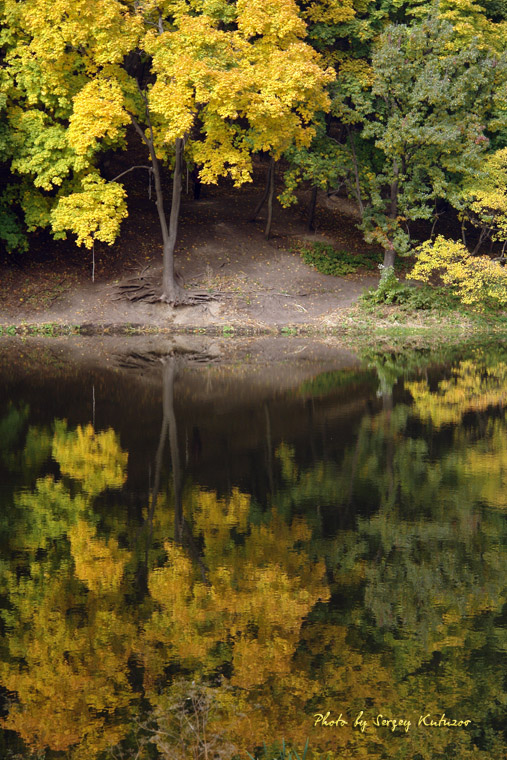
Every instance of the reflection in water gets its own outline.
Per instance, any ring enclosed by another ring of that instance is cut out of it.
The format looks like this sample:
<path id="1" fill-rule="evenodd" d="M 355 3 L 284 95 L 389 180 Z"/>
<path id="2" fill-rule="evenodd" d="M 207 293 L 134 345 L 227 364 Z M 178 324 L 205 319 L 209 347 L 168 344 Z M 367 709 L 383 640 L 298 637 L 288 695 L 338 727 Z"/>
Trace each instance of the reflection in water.
<path id="1" fill-rule="evenodd" d="M 232 450 L 241 442 L 212 436 L 213 419 L 189 420 L 178 405 L 178 393 L 186 387 L 178 358 L 168 356 L 162 364 L 162 402 L 156 427 L 150 427 L 149 489 L 130 486 L 145 448 L 122 447 L 120 430 L 61 419 L 34 423 L 34 412 L 22 398 L 3 407 L 0 423 L 0 459 L 2 470 L 2 662 L 0 676 L 5 698 L 3 756 L 27 758 L 34 755 L 90 760 L 109 758 L 230 759 L 285 739 L 301 750 L 309 738 L 309 757 L 354 758 L 501 758 L 505 743 L 505 685 L 498 668 L 505 661 L 507 424 L 504 410 L 507 365 L 477 355 L 437 374 L 430 367 L 403 382 L 395 366 L 379 365 L 380 391 L 371 388 L 371 371 L 328 373 L 300 387 L 300 432 L 289 435 L 273 421 L 273 402 L 262 401 L 259 434 L 251 449 L 252 491 L 228 469 Z M 205 473 L 207 455 L 218 459 L 224 451 L 220 487 L 211 487 Z M 345 395 L 350 387 L 367 389 L 360 415 Z M 342 717 L 340 726 L 315 725 L 315 714 L 327 715 L 327 722 Z M 451 719 L 472 721 L 467 726 L 447 726 Z M 325 411 L 325 426 L 316 412 L 319 403 Z"/>

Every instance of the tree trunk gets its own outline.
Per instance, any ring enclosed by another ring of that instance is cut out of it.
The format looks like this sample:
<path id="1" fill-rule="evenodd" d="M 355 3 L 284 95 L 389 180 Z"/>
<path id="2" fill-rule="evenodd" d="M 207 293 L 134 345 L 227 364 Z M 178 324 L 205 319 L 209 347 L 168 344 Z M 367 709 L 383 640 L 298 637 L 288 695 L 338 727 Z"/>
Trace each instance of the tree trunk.
<path id="1" fill-rule="evenodd" d="M 355 190 L 361 216 L 361 220 L 365 219 L 364 218 L 364 206 L 362 198 L 360 183 L 359 168 L 355 147 L 353 133 L 348 126 L 347 128 L 347 132 L 353 160 L 354 175 L 355 183 Z"/>
<path id="2" fill-rule="evenodd" d="M 167 374 L 167 368 L 164 364 L 163 373 L 163 386 L 162 390 L 163 404 L 163 412 L 161 428 L 155 461 L 155 467 L 154 480 L 146 523 L 148 528 L 145 552 L 145 565 L 143 577 L 139 577 L 139 582 L 146 582 L 148 575 L 148 569 L 149 551 L 151 547 L 153 532 L 153 523 L 156 506 L 159 494 L 163 460 L 163 456 L 169 423 L 168 410 L 168 406 L 166 398 Z"/>
<path id="3" fill-rule="evenodd" d="M 489 230 L 482 226 L 478 240 L 473 250 L 471 255 L 473 256 L 477 255 L 483 243 L 488 237 Z"/>
<path id="4" fill-rule="evenodd" d="M 271 157 L 268 169 L 265 188 L 263 195 L 258 204 L 250 221 L 255 223 L 257 217 L 261 210 L 268 197 L 270 187 L 272 170 L 273 170 L 273 160 Z"/>
<path id="5" fill-rule="evenodd" d="M 397 218 L 398 214 L 398 200 L 399 178 L 399 167 L 397 161 L 393 160 L 393 173 L 394 179 L 390 188 L 390 211 L 389 216 L 394 222 Z M 384 255 L 384 266 L 385 268 L 394 266 L 396 256 L 396 252 L 392 241 L 389 241 L 389 245 L 386 249 Z"/>
<path id="6" fill-rule="evenodd" d="M 175 358 L 170 358 L 166 363 L 164 367 L 163 382 L 163 401 L 164 417 L 168 422 L 168 432 L 173 479 L 174 501 L 174 533 L 175 541 L 181 544 L 183 540 L 183 517 L 182 494 L 182 475 L 178 441 L 178 436 L 176 419 L 174 406 Z"/>
<path id="7" fill-rule="evenodd" d="M 172 304 L 181 302 L 183 292 L 176 282 L 174 267 L 174 249 L 176 243 L 181 196 L 182 157 L 184 145 L 184 139 L 178 138 L 175 142 L 175 168 L 173 178 L 173 190 L 169 229 L 168 227 L 165 213 L 160 164 L 155 151 L 152 125 L 147 100 L 140 88 L 140 92 L 146 105 L 146 114 L 150 135 L 149 139 L 134 115 L 130 114 L 131 120 L 142 141 L 146 144 L 150 155 L 155 186 L 156 198 L 156 205 L 161 229 L 163 244 L 163 267 L 162 294 L 159 300 Z"/>
<path id="8" fill-rule="evenodd" d="M 394 247 L 392 245 L 384 250 L 384 260 L 383 264 L 384 268 L 393 267 L 395 262 L 396 254 Z"/>
<path id="9" fill-rule="evenodd" d="M 317 187 L 313 187 L 310 201 L 308 223 L 308 231 L 315 231 L 315 214 L 317 197 L 318 189 Z"/>
<path id="10" fill-rule="evenodd" d="M 273 201 L 275 185 L 275 161 L 273 157 L 271 160 L 271 169 L 269 181 L 268 208 L 268 214 L 264 237 L 267 241 L 269 239 L 271 230 L 273 209 Z"/>
<path id="11" fill-rule="evenodd" d="M 173 176 L 173 186 L 170 217 L 168 234 L 166 239 L 164 239 L 163 258 L 163 267 L 162 290 L 161 300 L 170 304 L 177 304 L 181 299 L 182 291 L 176 282 L 174 267 L 174 250 L 176 245 L 181 198 L 182 157 L 184 145 L 184 139 L 178 138 L 175 143 L 175 166 Z M 158 204 L 158 192 L 157 194 L 157 206 Z"/>

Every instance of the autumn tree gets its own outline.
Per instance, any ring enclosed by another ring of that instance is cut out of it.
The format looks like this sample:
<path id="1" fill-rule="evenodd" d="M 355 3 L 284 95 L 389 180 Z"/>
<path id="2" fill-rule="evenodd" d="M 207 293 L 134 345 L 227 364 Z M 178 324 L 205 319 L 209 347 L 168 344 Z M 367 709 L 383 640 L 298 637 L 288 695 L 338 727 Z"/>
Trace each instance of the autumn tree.
<path id="1" fill-rule="evenodd" d="M 479 169 L 489 142 L 487 132 L 495 126 L 493 120 L 499 118 L 493 104 L 495 89 L 504 87 L 506 79 L 505 56 L 485 51 L 477 40 L 471 40 L 456 51 L 454 43 L 456 32 L 448 21 L 432 14 L 420 22 L 409 25 L 390 25 L 380 36 L 372 57 L 374 109 L 363 122 L 362 137 L 373 139 L 375 148 L 382 157 L 382 169 L 369 177 L 364 185 L 368 202 L 363 221 L 367 237 L 382 244 L 385 251 L 384 267 L 392 265 L 396 254 L 406 252 L 410 244 L 409 223 L 417 219 L 433 219 L 437 200 L 457 203 L 460 186 L 464 179 Z"/>
<path id="2" fill-rule="evenodd" d="M 73 3 L 30 0 L 23 4 L 5 0 L 3 10 L 6 69 L 4 89 L 8 98 L 7 113 L 13 157 L 10 170 L 22 179 L 13 185 L 11 200 L 20 205 L 28 230 L 48 225 L 57 238 L 74 232 L 78 244 L 92 249 L 95 239 L 112 245 L 126 214 L 125 189 L 117 180 L 106 181 L 99 172 L 97 157 L 101 150 L 124 148 L 128 126 L 132 126 L 146 147 L 149 165 L 137 168 L 153 173 L 163 246 L 164 267 L 161 300 L 174 304 L 185 298 L 174 277 L 174 259 L 180 203 L 183 152 L 199 165 L 203 182 L 216 182 L 220 176 L 230 176 L 237 186 L 250 179 L 252 152 L 269 151 L 277 158 L 291 143 L 306 144 L 314 132 L 309 123 L 314 112 L 327 106 L 324 84 L 331 78 L 313 49 L 303 42 L 306 27 L 293 0 L 283 0 L 260 7 L 251 0 L 239 0 L 234 4 L 200 1 L 192 3 L 148 0 L 131 3 L 107 0 L 91 5 L 83 0 Z M 172 211 L 167 219 L 162 178 L 162 165 L 173 165 Z"/>
<path id="3" fill-rule="evenodd" d="M 290 165 L 281 199 L 286 204 L 295 201 L 294 190 L 301 179 L 326 192 L 345 192 L 356 201 L 365 239 L 384 246 L 384 267 L 392 264 L 397 253 L 405 253 L 412 247 L 411 230 L 414 221 L 423 220 L 435 224 L 449 203 L 461 213 L 466 205 L 461 195 L 466 184 L 479 185 L 493 175 L 485 163 L 491 149 L 505 146 L 505 90 L 506 72 L 504 42 L 506 26 L 502 6 L 480 6 L 467 0 L 434 3 L 411 1 L 382 3 L 379 7 L 357 3 L 346 5 L 332 18 L 316 10 L 309 25 L 309 41 L 336 70 L 336 79 L 328 86 L 332 103 L 325 130 L 322 124 L 309 148 L 290 149 L 287 154 Z M 483 213 L 474 215 L 487 230 L 492 210 L 483 206 Z M 491 190 L 488 197 L 496 202 L 495 225 L 501 198 Z M 498 180 L 499 164 L 495 170 Z"/>

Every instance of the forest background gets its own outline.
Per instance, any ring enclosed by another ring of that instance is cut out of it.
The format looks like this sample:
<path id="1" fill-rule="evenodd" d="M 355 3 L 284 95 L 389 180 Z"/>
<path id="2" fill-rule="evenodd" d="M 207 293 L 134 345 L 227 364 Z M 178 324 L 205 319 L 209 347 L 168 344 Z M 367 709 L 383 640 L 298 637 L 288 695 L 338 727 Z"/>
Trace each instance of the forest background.
<path id="1" fill-rule="evenodd" d="M 286 208 L 297 202 L 303 188 L 309 197 L 311 227 L 318 197 L 348 197 L 354 201 L 359 229 L 367 244 L 383 251 L 381 286 L 372 300 L 393 302 L 407 297 L 392 268 L 398 258 L 411 257 L 411 277 L 435 284 L 438 278 L 464 304 L 503 310 L 507 301 L 503 263 L 507 238 L 507 59 L 506 52 L 507 4 L 504 0 L 435 2 L 344 0 L 254 2 L 250 0 L 144 0 L 76 0 L 1 0 L 0 5 L 0 162 L 0 238 L 5 248 L 3 272 L 23 268 L 37 255 L 48 271 L 59 254 L 71 258 L 75 244 L 91 251 L 116 243 L 127 252 L 119 232 L 129 213 L 138 229 L 146 222 L 146 203 L 128 203 L 127 191 L 148 184 L 159 228 L 147 227 L 152 247 L 163 246 L 163 265 L 150 280 L 140 275 L 124 287 L 123 296 L 177 304 L 206 301 L 212 289 L 185 289 L 175 269 L 182 188 L 191 179 L 198 198 L 201 186 L 216 185 L 222 214 L 235 194 L 265 167 L 265 237 L 270 236 L 275 198 Z M 302 249 L 305 260 L 327 274 L 342 274 L 372 263 L 366 247 L 351 262 L 332 246 L 313 242 Z"/>

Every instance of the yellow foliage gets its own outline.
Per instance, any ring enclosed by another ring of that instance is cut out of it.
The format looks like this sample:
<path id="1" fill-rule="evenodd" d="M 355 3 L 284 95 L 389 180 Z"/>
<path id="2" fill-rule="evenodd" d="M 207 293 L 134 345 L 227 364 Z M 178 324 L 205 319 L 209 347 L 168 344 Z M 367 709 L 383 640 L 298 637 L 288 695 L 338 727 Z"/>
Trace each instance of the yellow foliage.
<path id="1" fill-rule="evenodd" d="M 89 174 L 82 179 L 82 191 L 65 196 L 61 196 L 57 204 L 50 214 L 53 230 L 65 235 L 68 230 L 77 236 L 77 245 L 92 249 L 95 239 L 112 245 L 119 233 L 120 225 L 123 218 L 127 217 L 126 193 L 122 185 L 114 182 L 107 182 L 96 174 Z"/>
<path id="2" fill-rule="evenodd" d="M 435 241 L 427 241 L 416 249 L 416 262 L 409 276 L 413 279 L 428 282 L 434 275 L 438 275 L 444 284 L 450 287 L 458 296 L 464 304 L 472 305 L 479 309 L 483 308 L 486 301 L 491 300 L 503 307 L 507 305 L 507 270 L 497 263 L 493 262 L 487 257 L 472 257 L 465 246 L 460 242 L 449 240 L 439 235 Z"/>
<path id="3" fill-rule="evenodd" d="M 0 676 L 4 687 L 17 693 L 18 699 L 11 707 L 7 718 L 2 721 L 4 727 L 18 732 L 27 745 L 34 750 L 67 751 L 79 741 L 81 758 L 91 758 L 122 738 L 128 730 L 123 719 L 114 715 L 125 709 L 133 697 L 127 674 L 127 665 L 134 633 L 133 627 L 114 610 L 97 607 L 96 597 L 86 612 L 86 625 L 82 623 L 81 615 L 76 616 L 71 613 L 79 601 L 69 594 L 65 565 L 58 574 L 48 572 L 48 567 L 34 563 L 31 568 L 31 579 L 17 580 L 14 574 L 9 577 L 10 598 L 16 613 L 17 631 L 8 638 L 11 661 L 0 664 Z"/>
<path id="4" fill-rule="evenodd" d="M 53 171 L 35 174 L 36 185 L 48 190 L 73 175 L 82 186 L 73 193 L 68 181 L 46 221 L 60 238 L 74 232 L 78 244 L 91 248 L 95 239 L 112 245 L 127 214 L 123 187 L 105 182 L 92 170 L 93 153 L 101 146 L 124 145 L 126 127 L 134 119 L 145 132 L 159 159 L 172 160 L 175 139 L 189 138 L 188 156 L 201 167 L 201 180 L 215 184 L 220 176 L 230 176 L 237 186 L 252 179 L 252 153 L 268 151 L 277 159 L 293 144 L 308 147 L 315 133 L 310 121 L 316 112 L 329 109 L 330 101 L 325 88 L 335 75 L 317 52 L 303 41 L 308 31 L 297 1 L 288 0 L 260 4 L 257 0 L 156 0 L 124 3 L 117 0 L 77 0 L 70 4 L 65 0 L 5 0 L 5 17 L 20 41 L 8 50 L 9 77 L 24 91 L 27 104 L 33 105 L 38 127 L 47 146 L 28 153 L 18 171 L 33 174 L 40 157 Z M 306 8 L 308 20 L 338 23 L 353 17 L 351 0 L 323 0 Z M 136 54 L 147 64 L 142 93 L 124 63 L 127 56 Z M 194 140 L 198 114 L 202 139 Z M 61 119 L 50 127 L 45 124 L 46 114 L 49 120 Z M 34 221 L 42 218 L 40 207 Z"/>
<path id="5" fill-rule="evenodd" d="M 31 36 L 29 47 L 31 52 L 38 60 L 58 66 L 67 55 L 69 46 L 79 52 L 91 70 L 95 71 L 97 67 L 112 62 L 121 63 L 124 57 L 136 42 L 139 28 L 138 20 L 134 14 L 129 14 L 124 4 L 114 0 L 73 0 L 71 4 L 66 0 L 25 0 L 22 5 L 13 0 L 5 0 L 5 13 L 10 24 L 15 27 L 21 27 L 25 33 Z M 22 44 L 26 45 L 26 39 Z"/>
<path id="6" fill-rule="evenodd" d="M 238 22 L 238 27 L 242 35 L 247 38 L 262 36 L 269 40 L 275 40 L 277 45 L 286 41 L 305 36 L 306 32 L 305 24 L 300 17 L 296 3 L 292 0 L 277 0 L 277 2 L 261 3 L 256 0 L 238 0 L 237 4 Z"/>
<path id="7" fill-rule="evenodd" d="M 293 0 L 281 0 L 275 4 L 259 4 L 246 0 L 237 4 L 237 30 L 225 32 L 211 16 L 184 14 L 178 17 L 177 33 L 168 31 L 158 34 L 149 29 L 142 44 L 153 60 L 152 68 L 158 77 L 148 93 L 149 108 L 157 118 L 157 146 L 162 156 L 164 147 L 191 132 L 198 111 L 203 124 L 204 140 L 194 142 L 190 149 L 194 160 L 202 165 L 201 176 L 203 181 L 213 183 L 222 175 L 229 175 L 237 186 L 251 179 L 251 152 L 270 151 L 277 159 L 293 142 L 308 146 L 315 132 L 309 123 L 315 111 L 328 109 L 329 100 L 324 87 L 335 76 L 331 69 L 325 70 L 317 53 L 300 39 L 306 31 Z M 250 125 L 247 130 L 240 122 Z"/>
<path id="8" fill-rule="evenodd" d="M 78 426 L 75 431 L 68 431 L 66 422 L 56 422 L 52 450 L 53 458 L 59 463 L 62 474 L 81 482 L 84 491 L 91 496 L 96 496 L 107 488 L 121 488 L 126 479 L 126 469 L 128 454 L 121 449 L 118 436 L 112 428 L 97 434 L 90 423 L 85 427 Z"/>
<path id="9" fill-rule="evenodd" d="M 505 21 L 498 23 L 492 22 L 485 13 L 482 5 L 474 0 L 441 0 L 438 7 L 439 15 L 452 23 L 455 37 L 455 50 L 459 51 L 463 46 L 473 41 L 478 43 L 480 47 L 503 52 L 505 45 L 505 36 L 507 28 Z"/>
<path id="10" fill-rule="evenodd" d="M 99 78 L 89 81 L 73 99 L 74 105 L 67 135 L 70 144 L 78 154 L 85 154 L 90 147 L 95 147 L 97 141 L 106 137 L 113 141 L 118 135 L 121 128 L 130 123 L 130 118 L 124 109 L 124 97 L 121 86 L 117 80 L 108 78 Z"/>
<path id="11" fill-rule="evenodd" d="M 480 178 L 468 183 L 464 188 L 463 199 L 467 205 L 467 209 L 477 216 L 481 223 L 492 230 L 492 239 L 507 241 L 507 148 L 503 148 L 488 156 L 483 164 Z M 471 221 L 474 222 L 473 215 Z"/>
<path id="12" fill-rule="evenodd" d="M 354 0 L 319 0 L 310 3 L 307 7 L 302 10 L 302 17 L 314 23 L 337 24 L 345 23 L 351 20 L 355 15 Z"/>
<path id="13" fill-rule="evenodd" d="M 11 167 L 21 174 L 27 174 L 33 176 L 33 186 L 48 191 L 60 186 L 65 178 L 71 171 L 78 172 L 85 168 L 86 163 L 82 157 L 75 154 L 67 145 L 67 132 L 63 125 L 53 123 L 46 113 L 37 109 L 24 110 L 17 107 L 9 108 L 9 120 L 12 131 L 12 141 L 15 148 Z M 32 216 L 42 213 L 47 217 L 48 198 L 42 195 L 38 199 L 35 191 L 31 188 L 25 195 L 30 195 L 30 201 L 39 206 L 37 210 L 31 211 Z"/>
<path id="14" fill-rule="evenodd" d="M 205 672 L 211 672 L 217 664 L 219 642 L 230 641 L 234 673 L 231 683 L 245 689 L 257 686 L 278 674 L 290 672 L 290 662 L 296 648 L 303 620 L 318 600 L 326 600 L 329 594 L 325 581 L 325 567 L 322 561 L 310 561 L 304 551 L 296 546 L 310 538 L 310 532 L 304 521 L 295 521 L 290 527 L 273 513 L 268 524 L 254 527 L 247 534 L 250 497 L 235 489 L 229 499 L 219 499 L 215 493 L 198 490 L 193 493 L 193 522 L 195 531 L 202 536 L 204 547 L 202 560 L 206 577 L 180 547 L 168 542 L 165 546 L 167 557 L 166 565 L 151 572 L 148 590 L 159 606 L 146 627 L 145 642 L 148 680 L 168 658 L 195 665 L 200 660 Z M 231 536 L 232 529 L 245 538 L 237 544 Z M 158 642 L 164 642 L 169 649 L 161 655 Z"/>

